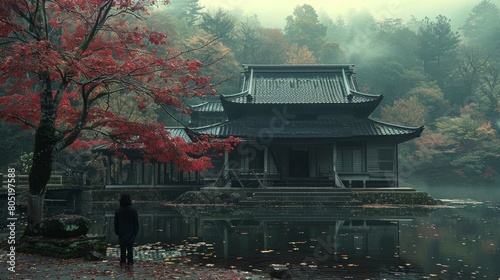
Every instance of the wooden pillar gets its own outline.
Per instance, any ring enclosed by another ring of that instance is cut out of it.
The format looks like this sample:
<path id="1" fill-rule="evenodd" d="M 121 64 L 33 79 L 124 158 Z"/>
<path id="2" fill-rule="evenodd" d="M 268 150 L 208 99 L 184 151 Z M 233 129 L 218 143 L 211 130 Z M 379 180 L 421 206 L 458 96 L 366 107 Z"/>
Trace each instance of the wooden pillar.
<path id="1" fill-rule="evenodd" d="M 165 178 L 166 172 L 165 163 L 160 163 L 158 169 L 159 174 L 158 181 L 159 184 L 165 184 Z"/>
<path id="2" fill-rule="evenodd" d="M 266 220 L 262 222 L 263 230 L 263 242 L 264 242 L 263 246 L 264 246 L 263 250 L 268 250 L 268 243 L 269 231 Z"/>
<path id="3" fill-rule="evenodd" d="M 225 150 L 224 153 L 224 160 L 223 171 L 225 177 L 228 173 L 229 169 L 229 154 L 227 150 Z"/>
<path id="4" fill-rule="evenodd" d="M 336 146 L 336 142 L 333 142 L 332 147 L 332 165 L 332 173 L 334 181 L 336 179 L 335 174 L 336 176 L 336 163 L 337 153 Z"/>
<path id="5" fill-rule="evenodd" d="M 336 142 L 333 142 L 333 165 L 332 170 L 333 168 L 333 173 L 335 185 L 335 187 L 339 187 L 344 188 L 344 186 L 340 177 L 338 176 L 336 168 L 336 163 L 337 155 Z"/>
<path id="6" fill-rule="evenodd" d="M 151 168 L 151 185 L 153 188 L 156 184 L 156 177 L 157 171 L 156 173 L 157 165 L 156 163 L 152 163 Z"/>
<path id="7" fill-rule="evenodd" d="M 135 160 L 131 159 L 130 160 L 130 165 L 127 171 L 127 183 L 130 184 L 134 184 L 136 182 L 135 165 Z"/>
<path id="8" fill-rule="evenodd" d="M 111 169 L 112 162 L 112 157 L 113 156 L 109 155 L 107 157 L 107 162 L 106 179 L 106 185 L 110 185 L 111 183 L 111 176 L 112 168 Z"/>
<path id="9" fill-rule="evenodd" d="M 141 175 L 140 184 L 145 184 L 145 168 L 146 170 L 145 166 L 145 163 L 143 162 L 141 162 Z"/>
<path id="10" fill-rule="evenodd" d="M 398 188 L 399 188 L 399 161 L 398 157 L 399 153 L 398 147 L 399 149 L 399 146 L 396 142 L 395 147 L 395 153 L 394 158 L 395 164 L 394 168 L 395 168 L 394 172 L 395 174 L 395 187 Z"/>
<path id="11" fill-rule="evenodd" d="M 162 164 L 163 163 L 157 163 L 157 168 L 156 166 L 157 174 L 157 179 L 156 183 L 161 185 L 163 181 Z"/>
<path id="12" fill-rule="evenodd" d="M 170 176 L 169 181 L 172 182 L 173 180 L 173 169 L 174 171 L 173 165 L 174 164 L 170 163 L 170 173 L 169 178 Z"/>
<path id="13" fill-rule="evenodd" d="M 136 165 L 135 171 L 136 175 L 136 184 L 140 185 L 142 182 L 142 161 L 141 163 L 137 162 Z"/>
<path id="14" fill-rule="evenodd" d="M 264 174 L 267 175 L 268 175 L 269 163 L 268 153 L 268 149 L 267 145 L 264 149 Z"/>
<path id="15" fill-rule="evenodd" d="M 123 159 L 120 158 L 119 160 L 118 171 L 118 184 L 123 184 Z"/>
<path id="16" fill-rule="evenodd" d="M 228 228 L 224 223 L 223 230 L 223 245 L 224 255 L 224 259 L 228 259 L 229 251 L 229 239 Z"/>
<path id="17" fill-rule="evenodd" d="M 169 167 L 168 163 L 164 163 L 164 184 L 168 184 L 166 183 L 171 181 L 170 177 L 171 175 L 171 174 L 168 167 Z"/>
<path id="18" fill-rule="evenodd" d="M 204 223 L 201 219 L 201 218 L 198 217 L 197 219 L 198 223 L 197 222 L 198 227 L 197 228 L 197 232 L 196 236 L 200 238 L 201 240 L 203 236 L 203 231 Z"/>

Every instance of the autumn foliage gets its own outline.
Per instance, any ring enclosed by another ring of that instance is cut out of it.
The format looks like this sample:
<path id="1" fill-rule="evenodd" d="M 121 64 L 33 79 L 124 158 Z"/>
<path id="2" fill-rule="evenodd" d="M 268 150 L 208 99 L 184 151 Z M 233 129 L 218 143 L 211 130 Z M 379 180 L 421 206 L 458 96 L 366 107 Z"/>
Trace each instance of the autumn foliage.
<path id="1" fill-rule="evenodd" d="M 105 106 L 106 102 L 124 95 L 131 95 L 139 110 L 145 109 L 150 103 L 183 109 L 182 99 L 214 93 L 207 78 L 200 73 L 201 61 L 182 59 L 181 53 L 168 48 L 166 34 L 147 28 L 140 20 L 148 16 L 147 9 L 154 5 L 168 4 L 168 1 L 136 0 L 5 0 L 0 2 L 0 83 L 2 87 L 0 94 L 0 119 L 7 122 L 23 124 L 23 128 L 35 130 L 35 148 L 30 179 L 30 194 L 43 193 L 54 154 L 67 147 L 78 148 L 89 148 L 97 144 L 107 144 L 111 149 L 126 148 L 139 149 L 144 153 L 146 160 L 172 161 L 182 170 L 202 170 L 211 166 L 209 153 L 231 148 L 235 140 L 231 139 L 220 142 L 209 136 L 200 136 L 191 143 L 186 143 L 183 139 L 172 137 L 162 124 L 153 119 L 148 122 L 133 121 Z"/>

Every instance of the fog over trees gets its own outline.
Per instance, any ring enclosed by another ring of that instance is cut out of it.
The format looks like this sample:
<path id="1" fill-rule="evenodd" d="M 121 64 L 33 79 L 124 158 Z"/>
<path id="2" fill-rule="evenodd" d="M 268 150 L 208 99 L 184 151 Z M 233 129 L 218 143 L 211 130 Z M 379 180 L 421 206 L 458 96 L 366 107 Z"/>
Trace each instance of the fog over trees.
<path id="1" fill-rule="evenodd" d="M 401 179 L 411 181 L 417 179 L 436 184 L 476 184 L 493 185 L 498 182 L 500 169 L 500 143 L 498 135 L 500 131 L 500 8 L 495 0 L 477 0 L 471 10 L 461 11 L 465 18 L 453 18 L 454 14 L 435 14 L 430 7 L 427 16 L 407 18 L 378 18 L 369 11 L 352 10 L 342 14 L 331 11 L 318 11 L 307 3 L 297 5 L 287 17 L 281 19 L 281 27 L 263 25 L 258 16 L 246 13 L 236 7 L 232 9 L 205 7 L 197 0 L 171 0 L 171 5 L 156 8 L 146 24 L 168 34 L 167 41 L 187 58 L 200 60 L 205 64 L 199 69 L 210 78 L 219 94 L 238 93 L 238 76 L 242 63 L 277 64 L 319 63 L 324 64 L 344 63 L 355 64 L 359 91 L 384 95 L 382 106 L 371 117 L 378 120 L 411 126 L 425 125 L 426 129 L 421 137 L 400 147 Z M 0 164 L 4 166 L 20 160 L 20 156 L 32 150 L 31 134 L 11 132 L 15 130 L 11 125 L 0 123 L 0 130 L 6 137 L 2 139 L 3 147 L 10 147 Z M 186 105 L 215 97 L 186 101 Z"/>

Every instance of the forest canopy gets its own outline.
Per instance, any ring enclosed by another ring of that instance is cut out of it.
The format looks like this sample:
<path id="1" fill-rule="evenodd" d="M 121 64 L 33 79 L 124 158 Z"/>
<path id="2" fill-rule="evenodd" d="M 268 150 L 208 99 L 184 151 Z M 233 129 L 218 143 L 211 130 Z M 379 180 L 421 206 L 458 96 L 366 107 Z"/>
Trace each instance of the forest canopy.
<path id="1" fill-rule="evenodd" d="M 437 184 L 493 184 L 498 181 L 500 146 L 498 137 L 500 118 L 500 8 L 491 0 L 481 0 L 469 11 L 464 19 L 452 18 L 445 14 L 431 14 L 421 18 L 377 18 L 368 11 L 351 11 L 332 19 L 328 14 L 333 11 L 316 11 L 310 4 L 297 5 L 289 16 L 282 19 L 284 28 L 262 26 L 257 15 L 245 14 L 239 9 L 215 9 L 203 7 L 198 0 L 172 0 L 170 5 L 155 7 L 145 22 L 145 27 L 167 34 L 163 40 L 171 47 L 170 52 L 161 47 L 148 46 L 155 53 L 186 52 L 183 57 L 200 61 L 199 70 L 218 93 L 236 93 L 238 89 L 238 74 L 242 63 L 286 64 L 291 63 L 351 63 L 356 65 L 358 87 L 364 92 L 384 95 L 382 106 L 370 117 L 409 126 L 425 124 L 426 129 L 420 138 L 403 145 L 400 149 L 400 164 L 406 172 L 401 172 L 403 180 L 420 179 Z M 4 166 L 20 160 L 21 156 L 32 150 L 32 136 L 24 132 L 14 133 L 16 127 L 2 123 L 0 129 L 3 135 L 9 135 L 3 140 L 4 147 L 11 147 L 0 164 Z M 165 117 L 165 113 L 148 103 L 140 103 L 145 106 L 149 119 L 153 118 L 166 124 L 176 124 L 171 118 Z M 182 107 L 216 97 L 210 95 L 182 100 Z M 123 104 L 122 109 L 134 109 L 135 113 L 122 111 L 138 118 L 146 112 Z M 181 113 L 181 109 L 170 111 L 180 119 L 187 122 L 189 117 Z M 5 95 L 7 90 L 3 86 L 0 94 Z"/>

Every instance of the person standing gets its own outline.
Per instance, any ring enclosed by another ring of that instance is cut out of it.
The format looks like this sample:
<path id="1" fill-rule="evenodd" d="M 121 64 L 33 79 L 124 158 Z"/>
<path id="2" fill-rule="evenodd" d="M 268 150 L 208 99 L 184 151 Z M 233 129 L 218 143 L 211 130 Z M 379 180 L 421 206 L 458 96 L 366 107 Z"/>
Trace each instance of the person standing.
<path id="1" fill-rule="evenodd" d="M 131 197 L 127 194 L 122 194 L 120 201 L 120 207 L 115 211 L 114 222 L 114 226 L 115 234 L 119 236 L 120 254 L 120 266 L 124 266 L 126 261 L 129 266 L 133 265 L 133 246 L 137 235 L 139 231 L 138 213 L 136 209 L 132 207 Z"/>

